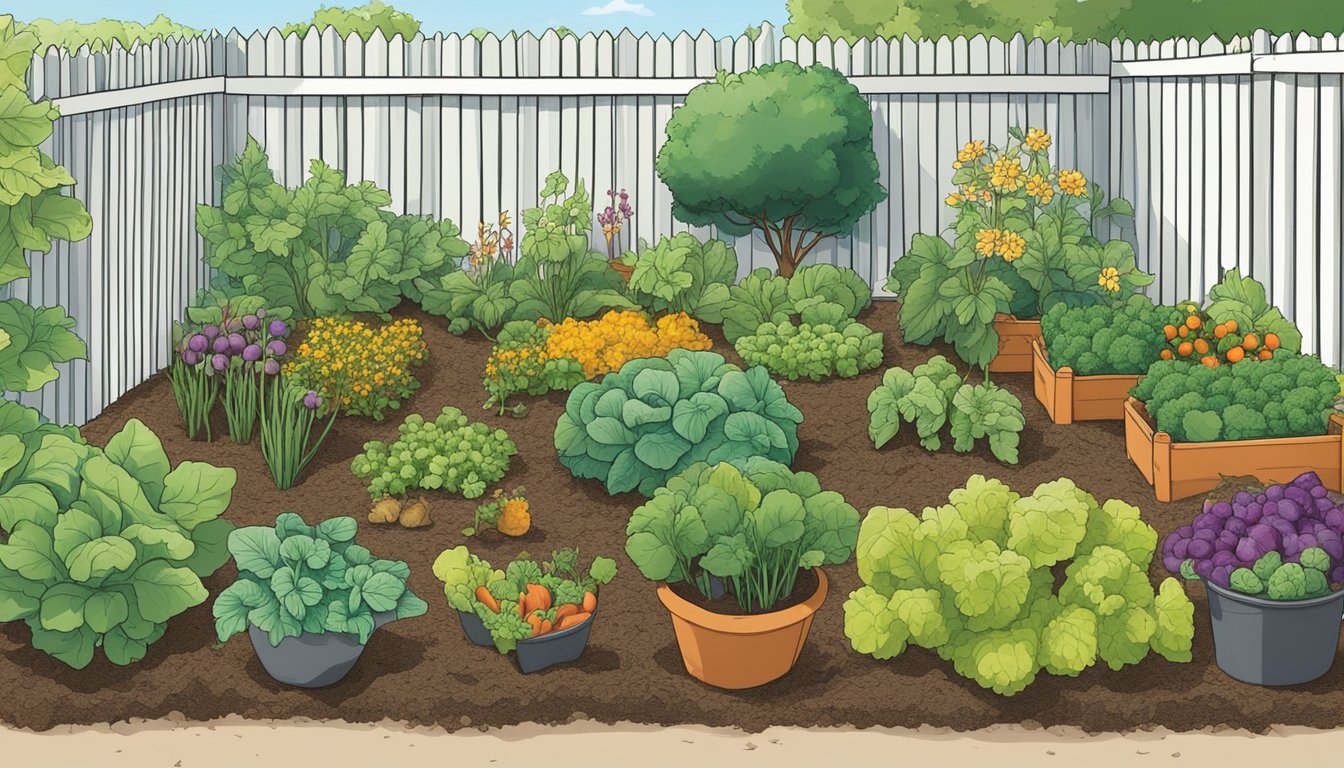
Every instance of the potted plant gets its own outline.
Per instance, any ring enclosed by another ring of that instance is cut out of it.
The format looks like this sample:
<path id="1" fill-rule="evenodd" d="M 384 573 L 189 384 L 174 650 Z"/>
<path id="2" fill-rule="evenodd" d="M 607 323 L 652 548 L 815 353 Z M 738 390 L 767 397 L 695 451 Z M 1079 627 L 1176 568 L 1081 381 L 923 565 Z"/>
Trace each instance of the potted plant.
<path id="1" fill-rule="evenodd" d="M 523 553 L 501 572 L 461 546 L 440 553 L 433 566 L 434 575 L 445 583 L 445 594 L 469 639 L 479 646 L 493 646 L 503 655 L 515 650 L 521 671 L 530 673 L 579 659 L 585 649 L 594 623 L 599 587 L 612 581 L 617 570 L 614 559 L 594 557 L 586 576 L 579 573 L 579 555 L 576 549 L 553 550 L 549 561 L 539 561 Z"/>
<path id="2" fill-rule="evenodd" d="M 852 557 L 859 530 L 859 513 L 837 493 L 822 490 L 814 474 L 792 472 L 786 465 L 756 456 L 736 463 L 694 464 L 659 488 L 650 501 L 635 510 L 628 524 L 626 552 L 646 577 L 658 582 L 657 595 L 670 614 L 685 667 L 692 676 L 718 688 L 741 689 L 764 685 L 786 674 L 797 662 L 815 614 L 827 597 L 828 581 L 821 565 L 845 563 Z M 716 579 L 721 581 L 725 594 L 715 599 Z"/>
<path id="3" fill-rule="evenodd" d="M 264 669 L 278 682 L 305 688 L 319 688 L 339 683 L 356 663 L 374 630 L 391 621 L 425 614 L 428 606 L 407 588 L 410 569 L 405 562 L 376 559 L 365 547 L 354 543 L 358 525 L 353 517 L 336 517 L 310 527 L 295 513 L 279 514 L 274 527 L 256 526 L 233 530 L 227 545 L 239 572 L 238 579 L 217 597 L 213 610 L 220 643 L 246 630 Z"/>
<path id="4" fill-rule="evenodd" d="M 1258 685 L 1295 685 L 1315 680 L 1330 670 L 1337 650 L 1344 593 L 1337 588 L 1344 582 L 1344 512 L 1314 473 L 1304 473 L 1288 484 L 1271 484 L 1260 490 L 1240 490 L 1229 500 L 1207 500 L 1192 524 L 1178 529 L 1166 538 L 1161 552 L 1167 570 L 1206 584 L 1217 664 L 1224 672 L 1239 680 Z"/>

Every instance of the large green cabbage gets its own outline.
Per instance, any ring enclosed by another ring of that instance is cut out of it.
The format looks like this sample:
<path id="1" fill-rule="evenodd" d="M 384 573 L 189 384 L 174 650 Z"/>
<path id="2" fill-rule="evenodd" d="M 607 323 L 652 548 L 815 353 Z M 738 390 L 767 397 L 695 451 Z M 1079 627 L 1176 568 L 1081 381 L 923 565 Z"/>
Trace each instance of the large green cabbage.
<path id="1" fill-rule="evenodd" d="M 759 456 L 790 465 L 798 447 L 797 427 L 804 417 L 788 400 L 779 385 L 759 366 L 744 371 L 714 352 L 675 349 L 665 358 L 636 359 L 625 364 L 619 372 L 607 375 L 600 383 L 584 382 L 572 391 L 554 432 L 560 462 L 577 477 L 602 480 L 611 495 L 636 489 L 648 497 L 669 478 L 696 462 L 716 463 Z"/>

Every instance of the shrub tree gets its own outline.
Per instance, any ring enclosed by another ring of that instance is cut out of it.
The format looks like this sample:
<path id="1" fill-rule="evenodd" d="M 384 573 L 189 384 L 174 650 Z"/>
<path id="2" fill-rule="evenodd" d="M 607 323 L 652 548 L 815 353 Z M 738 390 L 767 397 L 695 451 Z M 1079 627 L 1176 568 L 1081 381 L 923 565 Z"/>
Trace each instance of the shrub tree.
<path id="1" fill-rule="evenodd" d="M 674 216 L 693 225 L 712 225 L 738 237 L 760 228 L 783 276 L 790 276 L 823 237 L 846 233 L 885 196 L 872 146 L 872 121 L 867 102 L 839 72 L 819 64 L 803 68 L 789 61 L 737 74 L 719 73 L 715 81 L 694 88 L 667 124 L 668 139 L 658 156 L 657 171 L 674 196 Z"/>

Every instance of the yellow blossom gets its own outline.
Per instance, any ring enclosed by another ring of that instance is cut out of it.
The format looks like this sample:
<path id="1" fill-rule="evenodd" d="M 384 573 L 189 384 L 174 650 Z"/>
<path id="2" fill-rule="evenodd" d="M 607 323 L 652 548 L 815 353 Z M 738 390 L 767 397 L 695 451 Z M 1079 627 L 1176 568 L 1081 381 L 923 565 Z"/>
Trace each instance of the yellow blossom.
<path id="1" fill-rule="evenodd" d="M 1059 187 L 1064 193 L 1075 196 L 1083 196 L 1087 194 L 1087 180 L 1081 172 L 1076 170 L 1064 170 L 1059 172 L 1058 181 Z"/>
<path id="2" fill-rule="evenodd" d="M 975 249 L 981 256 L 988 257 L 994 254 L 995 248 L 995 244 L 998 239 L 1000 234 L 1000 229 L 983 229 L 976 232 L 976 241 Z"/>
<path id="3" fill-rule="evenodd" d="M 1011 262 L 1019 258 L 1024 254 L 1026 245 L 1025 239 L 1019 234 L 1005 229 L 999 235 L 995 242 L 995 254 L 1003 258 L 1005 262 Z"/>
<path id="4" fill-rule="evenodd" d="M 992 186 L 1004 192 L 1012 192 L 1021 188 L 1023 184 L 1021 177 L 1022 167 L 1016 159 L 1005 157 L 1000 157 L 994 161 L 991 170 L 991 177 L 990 181 Z"/>
<path id="5" fill-rule="evenodd" d="M 1041 205 L 1046 205 L 1052 200 L 1054 193 L 1054 189 L 1050 184 L 1048 180 L 1040 174 L 1035 174 L 1027 181 L 1026 190 L 1031 197 L 1036 198 Z"/>
<path id="6" fill-rule="evenodd" d="M 1114 292 L 1118 293 L 1120 289 L 1119 273 L 1117 268 L 1113 267 L 1105 267 L 1101 272 L 1098 279 L 1098 285 L 1102 287 L 1109 292 Z"/>
<path id="7" fill-rule="evenodd" d="M 1049 147 L 1052 141 L 1051 136 L 1042 129 L 1033 128 L 1028 131 L 1024 144 L 1033 151 L 1038 152 L 1043 151 Z"/>
<path id="8" fill-rule="evenodd" d="M 951 206 L 957 206 L 966 201 L 966 198 L 961 195 L 956 193 L 951 193 L 945 200 L 946 205 Z"/>
<path id="9" fill-rule="evenodd" d="M 963 162 L 970 162 L 979 158 L 987 154 L 984 140 L 975 140 L 967 143 L 959 150 L 957 157 L 958 161 Z"/>

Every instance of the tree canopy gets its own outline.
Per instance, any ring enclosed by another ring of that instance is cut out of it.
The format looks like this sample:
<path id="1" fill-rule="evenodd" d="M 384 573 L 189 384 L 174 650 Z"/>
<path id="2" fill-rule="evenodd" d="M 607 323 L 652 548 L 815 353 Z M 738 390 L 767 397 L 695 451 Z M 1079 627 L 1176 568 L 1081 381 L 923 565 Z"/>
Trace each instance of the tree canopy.
<path id="1" fill-rule="evenodd" d="M 819 64 L 803 68 L 789 61 L 735 74 L 720 72 L 715 81 L 695 87 L 667 124 L 667 140 L 657 158 L 657 171 L 672 194 L 674 216 L 691 225 L 715 225 L 728 234 L 743 235 L 760 228 L 782 274 L 788 277 L 823 237 L 851 231 L 855 223 L 885 197 L 872 144 L 872 118 L 868 103 L 851 83 L 835 70 Z"/>
<path id="2" fill-rule="evenodd" d="M 1344 11 L 1339 0 L 1149 0 L 896 0 L 787 0 L 789 18 L 784 34 L 793 36 L 844 38 L 852 42 L 860 38 L 909 36 L 913 38 L 984 34 L 1005 39 L 1019 33 L 1029 37 L 1108 40 L 1116 37 L 1144 40 L 1190 37 L 1204 39 L 1212 35 L 1225 40 L 1263 28 L 1276 33 L 1309 33 L 1340 32 L 1344 27 Z"/>
<path id="3" fill-rule="evenodd" d="M 384 37 L 389 39 L 399 34 L 408 41 L 420 30 L 421 22 L 410 14 L 396 9 L 378 0 L 374 0 L 364 5 L 350 8 L 334 7 L 322 7 L 317 10 L 310 21 L 291 24 L 283 28 L 282 33 L 287 36 L 292 32 L 305 33 L 309 27 L 315 27 L 320 33 L 329 27 L 333 28 L 340 37 L 345 38 L 354 33 L 366 40 L 372 36 L 375 30 L 381 30 Z"/>

